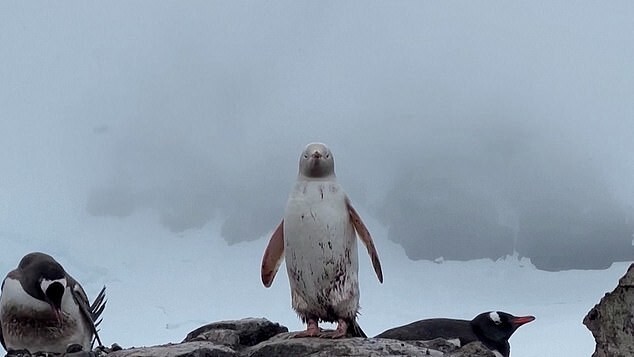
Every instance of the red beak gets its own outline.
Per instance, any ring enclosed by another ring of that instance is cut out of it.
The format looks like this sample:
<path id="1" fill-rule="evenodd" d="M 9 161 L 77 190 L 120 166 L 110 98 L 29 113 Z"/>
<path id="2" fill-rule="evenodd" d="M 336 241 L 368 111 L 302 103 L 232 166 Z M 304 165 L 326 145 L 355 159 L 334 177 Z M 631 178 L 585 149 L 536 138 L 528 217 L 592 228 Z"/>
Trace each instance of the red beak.
<path id="1" fill-rule="evenodd" d="M 535 317 L 533 316 L 522 316 L 518 317 L 514 317 L 511 321 L 511 322 L 516 328 L 525 324 L 531 322 L 535 320 Z"/>

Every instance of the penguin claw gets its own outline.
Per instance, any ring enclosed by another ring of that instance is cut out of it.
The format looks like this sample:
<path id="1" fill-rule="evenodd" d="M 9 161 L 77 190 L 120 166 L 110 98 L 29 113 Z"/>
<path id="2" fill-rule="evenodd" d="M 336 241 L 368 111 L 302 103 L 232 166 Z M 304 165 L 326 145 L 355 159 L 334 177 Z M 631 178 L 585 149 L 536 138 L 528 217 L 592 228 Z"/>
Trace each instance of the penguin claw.
<path id="1" fill-rule="evenodd" d="M 344 320 L 339 318 L 336 330 L 333 333 L 331 337 L 333 339 L 337 339 L 346 337 L 348 328 L 348 323 Z"/>
<path id="2" fill-rule="evenodd" d="M 331 330 L 327 331 L 322 331 L 319 335 L 318 337 L 321 338 L 333 338 L 335 331 L 330 331 Z"/>
<path id="3" fill-rule="evenodd" d="M 307 323 L 307 329 L 294 335 L 294 338 L 311 337 L 321 337 L 321 331 L 316 320 L 309 319 Z"/>
<path id="4" fill-rule="evenodd" d="M 32 356 L 30 352 L 27 350 L 26 349 L 22 350 L 15 350 L 9 349 L 7 354 L 6 357 L 28 357 Z"/>
<path id="5" fill-rule="evenodd" d="M 83 347 L 81 345 L 77 344 L 71 344 L 67 346 L 66 353 L 75 353 L 83 351 Z"/>
<path id="6" fill-rule="evenodd" d="M 335 339 L 345 338 L 347 336 L 346 332 L 336 331 L 334 331 L 330 337 L 330 338 Z"/>
<path id="7" fill-rule="evenodd" d="M 308 330 L 307 328 L 307 330 L 299 332 L 293 336 L 294 338 L 313 337 L 321 337 L 321 331 L 317 330 L 318 331 Z"/>

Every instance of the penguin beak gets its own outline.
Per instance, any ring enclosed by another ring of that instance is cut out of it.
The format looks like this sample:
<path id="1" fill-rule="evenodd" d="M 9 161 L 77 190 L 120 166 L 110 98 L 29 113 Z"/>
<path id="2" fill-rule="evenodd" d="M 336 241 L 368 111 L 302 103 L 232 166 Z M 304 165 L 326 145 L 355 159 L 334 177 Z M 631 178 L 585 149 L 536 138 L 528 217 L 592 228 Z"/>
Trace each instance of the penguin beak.
<path id="1" fill-rule="evenodd" d="M 511 319 L 511 324 L 515 327 L 513 328 L 517 328 L 527 323 L 531 322 L 535 320 L 535 317 L 533 316 L 522 316 L 518 317 L 515 317 Z"/>
<path id="2" fill-rule="evenodd" d="M 322 157 L 321 153 L 320 153 L 317 151 L 315 151 L 311 156 L 316 159 L 320 159 Z"/>
<path id="3" fill-rule="evenodd" d="M 60 308 L 58 308 L 52 304 L 51 303 L 51 307 L 56 320 L 57 321 L 59 326 L 61 326 L 63 321 L 63 316 L 62 312 Z"/>
<path id="4" fill-rule="evenodd" d="M 61 308 L 64 292 L 66 288 L 66 282 L 64 278 L 59 280 L 49 281 L 50 280 L 45 280 L 41 282 L 41 287 L 44 294 L 45 301 L 49 304 L 58 323 L 61 327 L 63 320 L 63 313 Z"/>

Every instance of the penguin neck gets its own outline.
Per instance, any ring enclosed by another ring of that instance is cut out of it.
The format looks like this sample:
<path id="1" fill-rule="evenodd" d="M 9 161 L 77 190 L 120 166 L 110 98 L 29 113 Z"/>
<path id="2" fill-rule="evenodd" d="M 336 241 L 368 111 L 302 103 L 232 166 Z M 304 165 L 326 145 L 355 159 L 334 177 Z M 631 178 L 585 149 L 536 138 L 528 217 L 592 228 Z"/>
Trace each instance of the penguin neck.
<path id="1" fill-rule="evenodd" d="M 309 181 L 336 181 L 336 177 L 334 173 L 334 172 L 329 174 L 319 175 L 306 175 L 300 172 L 298 175 L 298 179 L 300 180 Z"/>
<path id="2" fill-rule="evenodd" d="M 504 357 L 510 357 L 510 345 L 508 341 L 502 340 L 493 340 L 487 337 L 480 327 L 475 324 L 471 323 L 472 328 L 474 332 L 480 341 L 488 348 L 492 350 L 496 350 L 498 352 Z"/>

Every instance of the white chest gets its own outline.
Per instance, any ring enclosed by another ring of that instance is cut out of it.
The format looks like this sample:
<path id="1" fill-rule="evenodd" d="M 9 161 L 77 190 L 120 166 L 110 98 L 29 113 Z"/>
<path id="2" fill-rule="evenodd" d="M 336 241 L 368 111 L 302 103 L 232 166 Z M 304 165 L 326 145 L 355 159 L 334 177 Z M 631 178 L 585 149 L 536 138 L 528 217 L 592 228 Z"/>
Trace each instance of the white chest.
<path id="1" fill-rule="evenodd" d="M 347 209 L 345 193 L 335 181 L 300 181 L 292 192 L 287 203 L 284 222 L 284 235 L 287 248 L 300 249 L 304 246 L 308 249 L 325 244 L 324 250 L 337 250 L 341 248 L 350 246 L 350 240 L 354 240 L 354 232 Z M 310 254 L 310 250 L 305 253 Z"/>
<path id="2" fill-rule="evenodd" d="M 346 195 L 337 183 L 332 181 L 299 181 L 290 195 L 285 212 L 284 225 L 285 257 L 290 279 L 310 280 L 317 285 L 329 285 L 333 278 L 344 271 L 348 273 L 356 273 L 358 264 L 356 241 L 356 235 L 346 204 Z"/>

